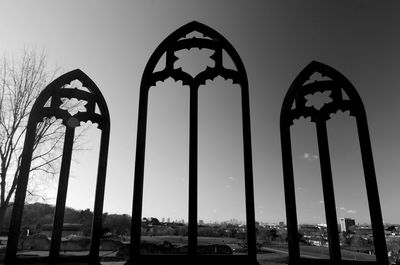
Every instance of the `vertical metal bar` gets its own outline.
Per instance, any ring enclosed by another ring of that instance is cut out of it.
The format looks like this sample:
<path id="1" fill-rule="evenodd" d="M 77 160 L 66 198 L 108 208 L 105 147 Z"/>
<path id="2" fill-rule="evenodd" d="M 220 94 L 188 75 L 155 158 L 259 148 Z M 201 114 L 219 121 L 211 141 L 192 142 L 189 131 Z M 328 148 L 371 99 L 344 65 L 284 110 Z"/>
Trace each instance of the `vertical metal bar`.
<path id="1" fill-rule="evenodd" d="M 318 120 L 316 124 L 320 162 L 323 191 L 325 210 L 327 225 L 330 256 L 331 261 L 341 261 L 341 256 L 340 245 L 338 231 L 337 219 L 335 201 L 333 183 L 329 150 L 328 138 L 326 124 L 326 120 Z"/>
<path id="2" fill-rule="evenodd" d="M 52 258 L 58 257 L 59 256 L 64 218 L 65 207 L 67 192 L 69 176 L 74 137 L 75 128 L 66 126 L 66 129 L 62 160 L 61 165 L 59 181 L 57 197 L 54 219 L 52 234 L 50 250 L 49 256 Z"/>
<path id="3" fill-rule="evenodd" d="M 369 207 L 371 222 L 373 233 L 374 243 L 377 263 L 382 264 L 389 264 L 387 252 L 386 239 L 385 239 L 382 215 L 379 196 L 376 177 L 375 171 L 372 151 L 369 133 L 368 126 L 365 114 L 361 114 L 357 119 L 357 126 L 359 137 L 364 173 Z"/>
<path id="4" fill-rule="evenodd" d="M 13 222 L 10 223 L 6 253 L 5 260 L 5 264 L 12 264 L 16 256 L 18 241 L 20 233 L 21 224 L 23 216 L 23 212 L 30 169 L 33 149 L 34 142 L 36 134 L 36 127 L 37 123 L 29 122 L 26 135 L 22 157 L 20 172 L 18 179 L 18 183 L 15 195 L 12 217 Z"/>
<path id="5" fill-rule="evenodd" d="M 249 93 L 247 84 L 242 84 L 242 90 L 241 88 L 242 98 L 242 110 L 243 134 L 244 156 L 245 192 L 246 200 L 246 218 L 247 232 L 248 254 L 250 258 L 256 260 L 257 249 L 256 248 L 256 241 L 255 220 L 254 195 L 253 172 L 252 158 L 251 135 L 250 114 L 249 97 Z"/>
<path id="6" fill-rule="evenodd" d="M 131 229 L 131 238 L 130 261 L 128 261 L 132 263 L 134 258 L 140 255 L 141 222 L 142 210 L 143 188 L 144 165 L 145 161 L 146 128 L 147 124 L 148 91 L 149 92 L 146 84 L 141 87 L 139 102 L 138 129 L 137 130 L 136 155 L 135 166 L 134 191 L 132 212 Z"/>
<path id="7" fill-rule="evenodd" d="M 98 167 L 96 188 L 94 210 L 92 231 L 90 251 L 90 255 L 92 262 L 98 261 L 99 257 L 99 249 L 102 230 L 102 214 L 103 210 L 104 196 L 106 177 L 107 162 L 109 141 L 109 125 L 107 124 L 105 129 L 103 129 L 100 142 L 99 162 Z M 104 122 L 108 124 L 108 121 Z"/>
<path id="8" fill-rule="evenodd" d="M 189 236 L 188 241 L 188 254 L 194 256 L 197 252 L 197 215 L 198 193 L 197 189 L 198 169 L 198 86 L 191 86 L 190 91 L 190 117 L 189 140 L 189 186 L 188 223 Z"/>
<path id="9" fill-rule="evenodd" d="M 286 212 L 287 224 L 288 240 L 289 260 L 290 264 L 298 264 L 300 258 L 300 254 L 298 238 L 297 216 L 296 209 L 295 185 L 294 181 L 293 168 L 293 164 L 291 144 L 290 126 L 285 119 L 281 119 L 281 130 L 280 128 L 281 137 L 282 160 L 283 166 L 284 189 L 285 199 Z"/>

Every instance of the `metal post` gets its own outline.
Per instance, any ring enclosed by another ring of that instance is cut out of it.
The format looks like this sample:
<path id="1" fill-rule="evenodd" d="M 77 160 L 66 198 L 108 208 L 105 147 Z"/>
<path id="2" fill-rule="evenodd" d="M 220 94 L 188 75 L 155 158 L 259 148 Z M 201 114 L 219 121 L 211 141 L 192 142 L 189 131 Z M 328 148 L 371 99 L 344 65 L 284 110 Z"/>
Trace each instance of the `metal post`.
<path id="1" fill-rule="evenodd" d="M 66 126 L 66 129 L 64 145 L 60 174 L 59 181 L 57 197 L 54 219 L 52 234 L 50 250 L 49 254 L 50 258 L 54 258 L 59 256 L 64 218 L 65 206 L 66 201 L 68 184 L 70 169 L 71 160 L 73 145 L 75 128 Z"/>
<path id="2" fill-rule="evenodd" d="M 297 216 L 296 209 L 295 186 L 294 182 L 292 154 L 290 132 L 290 126 L 283 121 L 281 121 L 281 141 L 282 157 L 283 169 L 285 196 L 285 201 L 287 221 L 288 240 L 289 260 L 291 264 L 297 264 L 300 258 L 300 254 L 298 238 Z"/>
<path id="3" fill-rule="evenodd" d="M 14 220 L 10 224 L 8 238 L 5 260 L 5 264 L 13 264 L 16 257 L 17 248 L 21 225 L 23 216 L 23 212 L 30 169 L 33 150 L 33 145 L 35 137 L 35 130 L 37 123 L 30 121 L 28 125 L 27 131 L 22 158 L 18 183 L 15 195 L 13 210 L 11 220 Z"/>
<path id="4" fill-rule="evenodd" d="M 147 118 L 148 96 L 149 91 L 148 88 L 141 88 L 140 96 L 139 101 L 139 113 L 138 122 L 136 150 L 135 172 L 134 187 L 133 206 L 132 210 L 131 233 L 131 240 L 130 259 L 127 263 L 132 263 L 134 258 L 140 256 L 140 248 L 141 226 L 142 211 L 143 189 L 144 166 L 145 160 L 146 129 L 147 123 Z"/>
<path id="5" fill-rule="evenodd" d="M 361 113 L 360 118 L 357 118 L 357 126 L 359 137 L 365 179 L 371 222 L 373 233 L 374 243 L 377 262 L 380 264 L 389 264 L 387 252 L 386 239 L 385 239 L 382 215 L 377 184 L 374 165 L 371 145 L 368 127 L 366 118 L 365 113 Z"/>
<path id="6" fill-rule="evenodd" d="M 94 207 L 93 221 L 91 241 L 90 251 L 90 255 L 92 262 L 98 261 L 99 257 L 99 251 L 100 243 L 102 228 L 102 214 L 103 210 L 104 196 L 106 177 L 106 172 L 108 152 L 109 138 L 109 124 L 107 124 L 105 129 L 103 129 L 100 142 L 99 162 L 98 167 L 98 176 L 96 186 L 95 202 Z"/>
<path id="7" fill-rule="evenodd" d="M 197 194 L 198 165 L 198 87 L 192 86 L 190 90 L 190 126 L 189 133 L 190 131 L 189 146 L 189 207 L 188 214 L 189 228 L 188 249 L 189 255 L 196 255 L 197 251 L 197 218 L 198 198 Z"/>
<path id="8" fill-rule="evenodd" d="M 242 103 L 242 116 L 244 155 L 245 192 L 246 200 L 246 218 L 247 232 L 248 254 L 250 258 L 254 262 L 256 262 L 256 256 L 257 252 L 256 245 L 255 217 L 254 200 L 253 168 L 252 161 L 251 133 L 250 120 L 249 92 L 246 81 L 241 85 Z"/>
<path id="9" fill-rule="evenodd" d="M 330 259 L 333 261 L 341 261 L 341 256 L 340 245 L 338 231 L 336 210 L 335 203 L 333 183 L 332 177 L 330 157 L 329 150 L 327 130 L 325 120 L 318 120 L 316 123 L 318 143 L 318 147 L 319 151 L 321 172 L 323 191 L 325 210 L 327 224 L 330 255 Z"/>

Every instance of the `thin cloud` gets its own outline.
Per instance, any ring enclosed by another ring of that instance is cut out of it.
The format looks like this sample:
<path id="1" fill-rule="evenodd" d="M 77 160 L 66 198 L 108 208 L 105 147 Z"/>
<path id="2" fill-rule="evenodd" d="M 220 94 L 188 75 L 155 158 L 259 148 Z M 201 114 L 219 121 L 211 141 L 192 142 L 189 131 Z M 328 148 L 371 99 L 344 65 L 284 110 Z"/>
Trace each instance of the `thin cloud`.
<path id="1" fill-rule="evenodd" d="M 309 161 L 318 160 L 319 158 L 319 156 L 314 154 L 308 153 L 304 153 L 302 157 L 302 158 L 307 160 Z"/>
<path id="2" fill-rule="evenodd" d="M 320 200 L 319 203 L 323 204 L 325 202 L 322 200 Z"/>
<path id="3" fill-rule="evenodd" d="M 342 210 L 346 210 L 346 208 L 345 207 L 341 207 L 338 209 Z"/>
<path id="4" fill-rule="evenodd" d="M 346 213 L 354 214 L 358 212 L 354 210 L 349 209 L 351 210 L 347 210 Z"/>

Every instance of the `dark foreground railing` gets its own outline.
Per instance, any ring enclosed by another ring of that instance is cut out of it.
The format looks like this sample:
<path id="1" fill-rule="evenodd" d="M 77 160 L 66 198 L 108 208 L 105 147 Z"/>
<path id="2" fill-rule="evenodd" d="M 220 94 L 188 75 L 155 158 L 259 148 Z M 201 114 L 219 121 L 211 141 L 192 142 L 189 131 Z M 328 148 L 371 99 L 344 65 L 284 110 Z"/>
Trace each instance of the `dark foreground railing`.
<path id="1" fill-rule="evenodd" d="M 253 180 L 248 81 L 244 66 L 238 54 L 231 44 L 221 35 L 212 29 L 197 22 L 191 22 L 172 33 L 156 49 L 147 64 L 142 79 L 139 98 L 139 109 L 131 233 L 128 264 L 258 264 L 257 259 Z M 373 160 L 365 111 L 361 99 L 352 85 L 342 74 L 327 66 L 313 61 L 297 77 L 290 88 L 283 102 L 280 124 L 287 221 L 288 229 L 289 264 L 388 264 L 388 259 Z M 5 259 L 5 264 L 100 264 L 99 248 L 102 231 L 102 216 L 110 125 L 109 113 L 104 99 L 94 82 L 80 70 L 74 70 L 60 77 L 47 86 L 35 103 L 30 115 L 27 130 L 11 222 Z M 201 254 L 198 250 L 198 184 L 198 87 L 218 76 L 232 80 L 241 87 L 241 108 L 242 112 L 247 239 L 247 253 L 243 255 L 223 255 Z M 146 254 L 141 253 L 141 227 L 148 98 L 150 87 L 170 77 L 188 86 L 190 91 L 189 158 L 189 201 L 188 218 L 189 222 L 187 254 L 178 255 Z M 373 232 L 376 255 L 376 262 L 363 262 L 342 260 L 338 232 L 326 122 L 331 114 L 338 110 L 349 110 L 351 115 L 356 118 Z M 23 257 L 17 255 L 24 204 L 28 181 L 37 124 L 48 118 L 61 119 L 66 128 L 52 236 L 49 255 L 45 257 Z M 301 116 L 310 117 L 316 125 L 328 233 L 330 260 L 300 258 L 290 130 L 293 121 Z M 98 128 L 102 131 L 101 138 L 96 188 L 93 223 L 89 254 L 84 256 L 66 256 L 60 254 L 60 250 L 70 166 L 73 149 L 75 128 L 88 121 L 98 124 Z M 210 57 L 214 62 L 214 67 L 208 67 L 194 77 L 173 65 L 178 60 L 174 53 L 181 50 L 189 50 L 193 48 L 207 48 L 215 53 Z M 306 104 L 305 95 L 330 90 L 332 101 L 317 109 Z M 86 100 L 86 111 L 72 114 L 67 109 L 60 109 L 61 98 Z M 305 83 L 315 71 L 330 78 L 329 80 Z M 228 55 L 235 65 L 235 70 L 224 67 L 224 54 Z M 86 90 L 65 87 L 75 80 L 80 81 Z M 163 54 L 165 57 L 165 67 L 159 71 L 155 70 Z M 194 32 L 200 33 L 204 36 L 187 38 L 187 35 Z"/>
<path id="2" fill-rule="evenodd" d="M 59 262 L 75 262 L 89 264 L 98 264 L 100 240 L 102 233 L 102 217 L 108 150 L 110 127 L 110 118 L 106 103 L 100 91 L 94 82 L 85 74 L 78 69 L 63 75 L 55 80 L 43 90 L 32 107 L 27 127 L 22 159 L 9 232 L 5 259 L 5 263 L 10 265 L 24 263 L 51 264 Z M 37 124 L 51 118 L 61 119 L 66 128 L 65 133 L 56 204 L 49 256 L 45 257 L 23 257 L 17 256 L 17 249 L 23 215 L 23 211 L 31 164 L 32 155 L 36 137 Z M 69 176 L 71 159 L 73 151 L 75 128 L 89 121 L 98 124 L 98 129 L 102 130 L 101 137 L 96 188 L 90 252 L 87 256 L 75 257 L 60 255 L 60 249 Z M 85 106 L 86 111 L 71 114 L 68 109 L 60 108 L 62 104 L 61 98 L 83 100 L 87 102 Z M 86 90 L 65 87 L 75 80 L 79 81 Z"/>
<path id="3" fill-rule="evenodd" d="M 153 53 L 147 64 L 143 75 L 140 89 L 138 126 L 136 152 L 135 174 L 131 237 L 131 256 L 127 264 L 191 264 L 197 262 L 219 264 L 225 260 L 229 263 L 239 261 L 244 264 L 256 264 L 256 247 L 253 178 L 251 143 L 249 95 L 247 77 L 244 66 L 238 54 L 231 44 L 221 35 L 209 27 L 197 22 L 191 22 L 175 31 L 162 42 Z M 198 218 L 197 214 L 198 180 L 197 170 L 198 162 L 198 90 L 201 84 L 205 84 L 207 80 L 211 80 L 218 76 L 233 80 L 233 83 L 239 84 L 241 88 L 244 160 L 246 213 L 248 254 L 240 257 L 228 257 L 210 255 L 200 256 L 197 252 L 197 228 Z M 183 85 L 189 86 L 190 92 L 189 154 L 189 203 L 188 218 L 189 222 L 188 243 L 188 254 L 181 256 L 176 255 L 172 256 L 141 255 L 140 247 L 144 171 L 147 113 L 149 88 L 159 81 L 163 81 L 170 77 L 177 81 L 182 81 Z M 176 69 L 174 65 L 178 58 L 173 54 L 177 51 L 193 48 L 207 48 L 215 53 L 210 57 L 215 63 L 213 67 L 208 67 L 202 72 L 193 77 L 180 68 Z M 228 69 L 224 67 L 224 51 L 232 59 L 237 70 Z M 156 67 L 164 53 L 166 57 L 165 67 L 160 71 L 155 72 Z M 186 38 L 187 35 L 194 32 L 203 34 L 203 37 Z"/>
<path id="4" fill-rule="evenodd" d="M 290 128 L 295 119 L 311 117 L 311 121 L 316 124 L 317 138 L 326 218 L 327 222 L 330 257 L 330 261 L 317 260 L 312 262 L 320 264 L 353 264 L 354 262 L 342 260 L 341 255 L 333 183 L 326 122 L 330 119 L 330 114 L 335 113 L 339 110 L 344 111 L 349 111 L 356 119 L 366 186 L 376 255 L 376 264 L 388 264 L 388 258 L 382 218 L 370 140 L 365 110 L 360 97 L 354 87 L 342 74 L 330 67 L 318 62 L 312 62 L 296 77 L 285 97 L 281 111 L 280 124 L 282 156 L 286 208 L 290 264 L 310 264 L 308 260 L 300 258 L 294 179 Z M 332 101 L 319 108 L 307 105 L 305 96 L 329 90 Z M 330 80 L 322 80 L 309 83 L 307 82 L 314 73 L 318 73 Z"/>

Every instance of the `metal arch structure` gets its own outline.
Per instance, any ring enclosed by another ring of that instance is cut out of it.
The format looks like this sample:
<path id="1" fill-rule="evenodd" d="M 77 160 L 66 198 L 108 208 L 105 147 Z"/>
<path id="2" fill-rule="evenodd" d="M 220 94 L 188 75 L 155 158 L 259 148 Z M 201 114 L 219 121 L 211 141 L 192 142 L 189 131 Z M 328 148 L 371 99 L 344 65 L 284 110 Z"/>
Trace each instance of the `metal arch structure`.
<path id="1" fill-rule="evenodd" d="M 280 128 L 285 198 L 288 232 L 289 258 L 290 264 L 363 264 L 363 262 L 351 261 L 341 259 L 333 184 L 326 123 L 330 118 L 330 114 L 340 111 L 349 111 L 351 116 L 355 116 L 361 151 L 361 155 L 372 227 L 376 257 L 376 264 L 388 264 L 388 258 L 381 210 L 369 133 L 366 114 L 361 98 L 352 84 L 340 73 L 327 65 L 313 61 L 295 78 L 284 99 L 280 116 Z M 299 248 L 295 192 L 290 128 L 294 120 L 303 117 L 310 117 L 312 122 L 316 124 L 318 146 L 326 217 L 327 223 L 330 260 L 316 260 L 301 258 Z M 312 106 L 306 106 L 306 95 L 325 91 L 330 91 L 331 102 L 324 105 L 318 110 Z M 316 81 L 311 83 L 306 83 L 315 72 L 331 80 Z M 344 96 L 343 91 L 347 94 L 348 98 Z"/>
<path id="2" fill-rule="evenodd" d="M 110 116 L 105 100 L 96 84 L 81 70 L 76 69 L 61 76 L 48 85 L 40 94 L 33 106 L 28 121 L 21 164 L 11 221 L 5 259 L 5 264 L 68 264 L 72 263 L 81 264 L 100 264 L 99 257 L 99 250 L 102 227 L 102 215 L 106 174 L 110 127 Z M 16 255 L 21 226 L 23 211 L 29 176 L 34 143 L 35 141 L 37 124 L 48 118 L 62 119 L 62 124 L 66 126 L 58 188 L 53 228 L 49 256 L 45 257 L 35 257 L 23 258 Z M 90 250 L 87 256 L 60 256 L 60 248 L 69 175 L 71 158 L 73 148 L 75 128 L 79 126 L 81 122 L 89 122 L 96 123 L 101 131 L 100 147 L 95 198 L 93 221 Z M 61 98 L 86 100 L 86 112 L 79 112 L 72 116 L 68 110 L 59 108 L 62 103 Z M 65 88 L 74 80 L 80 81 L 87 91 L 74 88 Z"/>
<path id="3" fill-rule="evenodd" d="M 232 45 L 220 34 L 206 25 L 193 21 L 181 27 L 166 38 L 156 49 L 147 63 L 142 77 L 139 100 L 139 111 L 137 135 L 134 188 L 132 217 L 130 260 L 126 264 L 197 264 L 205 262 L 215 264 L 227 261 L 236 264 L 257 264 L 256 253 L 255 220 L 253 176 L 250 125 L 250 116 L 248 82 L 244 66 L 238 54 Z M 200 85 L 205 84 L 207 80 L 213 79 L 218 76 L 232 80 L 241 87 L 242 107 L 243 140 L 244 148 L 244 166 L 248 251 L 248 255 L 239 256 L 203 255 L 198 255 L 197 248 L 197 187 L 198 125 L 198 90 Z M 188 218 L 189 222 L 188 237 L 188 255 L 141 255 L 140 250 L 141 224 L 142 212 L 143 186 L 145 155 L 146 127 L 149 89 L 159 81 L 163 81 L 170 77 L 176 81 L 181 80 L 183 84 L 190 87 L 189 161 L 189 203 Z M 180 68 L 174 69 L 174 63 L 179 59 L 173 54 L 177 51 L 192 48 L 205 48 L 215 51 L 210 58 L 216 63 L 213 67 L 207 67 L 204 71 L 193 77 Z M 227 53 L 235 64 L 236 70 L 225 68 L 223 64 L 223 50 Z M 160 71 L 155 72 L 156 65 L 164 54 L 166 59 L 165 67 Z M 185 38 L 188 33 L 197 32 L 203 34 L 204 38 Z"/>

